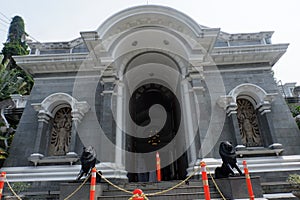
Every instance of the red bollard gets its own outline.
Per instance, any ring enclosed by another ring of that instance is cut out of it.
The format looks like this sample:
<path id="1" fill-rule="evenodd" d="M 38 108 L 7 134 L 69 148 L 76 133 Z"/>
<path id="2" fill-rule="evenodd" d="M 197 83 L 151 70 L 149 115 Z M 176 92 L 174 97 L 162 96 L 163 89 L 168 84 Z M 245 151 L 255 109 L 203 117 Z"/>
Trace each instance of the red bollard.
<path id="1" fill-rule="evenodd" d="M 202 175 L 203 186 L 205 195 L 205 200 L 210 200 L 210 194 L 208 182 L 208 178 L 206 170 L 206 165 L 204 161 L 201 161 L 200 163 Z"/>
<path id="2" fill-rule="evenodd" d="M 97 171 L 95 167 L 92 169 L 91 175 L 91 179 L 90 190 L 90 200 L 94 200 L 95 199 L 95 195 L 96 181 L 96 175 Z"/>
<path id="3" fill-rule="evenodd" d="M 248 192 L 250 199 L 250 200 L 254 200 L 254 195 L 253 191 L 250 177 L 249 172 L 246 161 L 244 159 L 243 164 L 244 170 L 246 181 Z"/>
<path id="4" fill-rule="evenodd" d="M 4 185 L 6 176 L 6 172 L 1 172 L 0 179 L 0 200 L 1 200 L 2 196 L 3 190 Z"/>
<path id="5" fill-rule="evenodd" d="M 143 193 L 144 192 L 140 189 L 136 189 L 133 191 L 133 195 L 132 200 L 144 200 Z"/>
<path id="6" fill-rule="evenodd" d="M 157 181 L 161 181 L 161 173 L 160 158 L 158 151 L 156 154 L 156 167 L 157 177 Z"/>

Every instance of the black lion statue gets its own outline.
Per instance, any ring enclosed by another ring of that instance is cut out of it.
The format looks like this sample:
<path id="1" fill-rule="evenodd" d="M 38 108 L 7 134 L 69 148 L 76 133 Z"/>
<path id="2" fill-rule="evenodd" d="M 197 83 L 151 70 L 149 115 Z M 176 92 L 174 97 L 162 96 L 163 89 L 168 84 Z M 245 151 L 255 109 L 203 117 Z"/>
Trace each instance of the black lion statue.
<path id="1" fill-rule="evenodd" d="M 217 167 L 215 170 L 215 178 L 225 178 L 230 176 L 234 176 L 235 174 L 233 170 L 235 167 L 237 171 L 238 171 L 240 175 L 243 175 L 242 171 L 239 168 L 237 164 L 236 153 L 234 148 L 231 143 L 227 141 L 224 141 L 220 143 L 219 152 L 223 162 L 221 167 Z"/>
<path id="2" fill-rule="evenodd" d="M 91 146 L 87 146 L 89 147 L 83 147 L 83 151 L 81 157 L 80 156 L 81 165 L 81 169 L 78 175 L 76 180 L 80 180 L 80 179 L 83 175 L 87 176 L 90 173 L 92 168 L 95 167 L 96 161 L 96 153 L 93 147 Z"/>

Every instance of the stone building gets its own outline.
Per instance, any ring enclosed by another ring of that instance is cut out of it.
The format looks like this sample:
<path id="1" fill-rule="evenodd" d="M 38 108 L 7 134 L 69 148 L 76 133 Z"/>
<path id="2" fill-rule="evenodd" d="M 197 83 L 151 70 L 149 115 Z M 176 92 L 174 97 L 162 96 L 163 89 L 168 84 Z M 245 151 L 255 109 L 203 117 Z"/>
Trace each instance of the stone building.
<path id="1" fill-rule="evenodd" d="M 25 108 L 5 165 L 8 176 L 12 181 L 51 181 L 74 180 L 80 168 L 79 157 L 84 146 L 93 146 L 97 152 L 98 166 L 106 177 L 134 181 L 151 181 L 152 173 L 155 169 L 155 154 L 159 152 L 163 169 L 163 180 L 182 179 L 199 165 L 199 161 L 204 159 L 212 169 L 220 164 L 218 148 L 221 141 L 228 140 L 236 147 L 237 153 L 241 158 L 247 160 L 252 171 L 262 176 L 263 180 L 283 179 L 291 171 L 300 170 L 300 134 L 282 95 L 280 94 L 272 72 L 272 67 L 288 49 L 288 44 L 271 44 L 272 32 L 240 33 L 236 34 L 226 33 L 217 28 L 211 28 L 201 25 L 183 13 L 169 7 L 150 5 L 128 8 L 106 19 L 95 31 L 81 32 L 81 37 L 66 42 L 30 43 L 31 55 L 14 57 L 19 66 L 34 76 L 35 83 Z M 277 176 L 272 176 L 275 171 Z"/>

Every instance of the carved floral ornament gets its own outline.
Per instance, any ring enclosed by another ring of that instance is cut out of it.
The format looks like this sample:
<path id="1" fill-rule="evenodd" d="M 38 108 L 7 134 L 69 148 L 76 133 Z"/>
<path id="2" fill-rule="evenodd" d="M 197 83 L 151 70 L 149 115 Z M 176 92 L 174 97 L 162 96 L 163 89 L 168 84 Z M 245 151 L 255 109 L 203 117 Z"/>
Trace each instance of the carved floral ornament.
<path id="1" fill-rule="evenodd" d="M 277 94 L 278 93 L 268 93 L 260 87 L 256 85 L 247 83 L 239 85 L 229 92 L 228 95 L 220 96 L 217 102 L 219 106 L 225 109 L 229 117 L 232 113 L 237 113 L 237 99 L 240 97 L 247 98 L 248 96 L 248 100 L 253 104 L 255 110 L 257 108 L 261 115 L 262 115 L 268 112 L 271 112 L 271 104 Z"/>

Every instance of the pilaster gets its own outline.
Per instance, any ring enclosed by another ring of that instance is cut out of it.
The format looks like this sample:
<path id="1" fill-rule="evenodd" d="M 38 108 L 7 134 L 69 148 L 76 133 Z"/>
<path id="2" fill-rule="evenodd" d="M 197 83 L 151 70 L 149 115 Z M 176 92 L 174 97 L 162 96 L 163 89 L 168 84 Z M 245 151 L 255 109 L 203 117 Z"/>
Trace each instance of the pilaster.
<path id="1" fill-rule="evenodd" d="M 196 154 L 196 150 L 194 138 L 194 129 L 193 118 L 192 113 L 193 113 L 191 105 L 190 92 L 189 87 L 189 83 L 187 79 L 183 79 L 181 83 L 182 87 L 182 98 L 184 107 L 183 109 L 184 113 L 184 117 L 186 136 L 186 145 L 190 145 L 188 155 L 189 165 L 193 166 L 197 158 Z"/>

